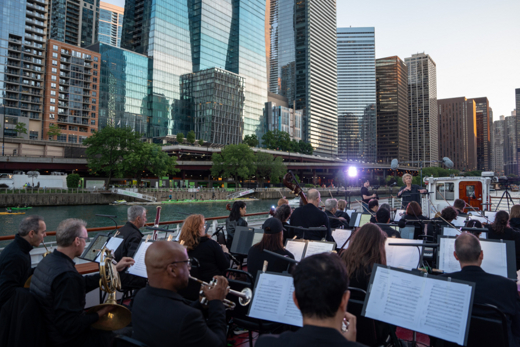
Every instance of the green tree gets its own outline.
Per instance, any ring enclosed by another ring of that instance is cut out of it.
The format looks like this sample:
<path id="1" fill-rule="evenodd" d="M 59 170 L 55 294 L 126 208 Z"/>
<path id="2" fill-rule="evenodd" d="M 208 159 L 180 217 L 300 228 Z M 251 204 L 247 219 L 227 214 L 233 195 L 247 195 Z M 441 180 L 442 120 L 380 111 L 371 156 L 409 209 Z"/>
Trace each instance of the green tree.
<path id="1" fill-rule="evenodd" d="M 217 177 L 231 177 L 236 181 L 240 178 L 245 179 L 249 178 L 256 172 L 256 164 L 255 166 L 256 157 L 254 152 L 247 144 L 240 144 L 236 145 L 226 145 L 220 153 L 214 153 L 212 156 L 212 161 L 213 163 L 211 171 L 212 176 Z"/>
<path id="2" fill-rule="evenodd" d="M 459 171 L 457 170 L 451 169 L 447 169 L 440 167 L 427 167 L 422 169 L 422 177 L 431 177 L 429 176 L 438 177 L 448 177 L 453 174 L 458 176 Z M 413 177 L 412 182 L 412 184 L 415 184 L 420 185 L 424 182 L 421 182 L 421 178 L 420 173 L 418 175 Z"/>
<path id="3" fill-rule="evenodd" d="M 263 183 L 265 177 L 269 177 L 270 183 L 275 184 L 280 183 L 280 179 L 287 171 L 287 167 L 284 165 L 282 157 L 275 157 L 271 154 L 259 151 L 256 155 L 256 176 L 259 182 Z"/>
<path id="4" fill-rule="evenodd" d="M 300 140 L 299 142 L 300 152 L 302 154 L 312 155 L 314 150 L 311 144 L 303 141 L 304 140 Z"/>
<path id="5" fill-rule="evenodd" d="M 282 131 L 274 130 L 274 134 L 276 141 L 277 147 L 279 150 L 286 151 L 290 151 L 291 146 L 291 142 L 289 133 Z"/>
<path id="6" fill-rule="evenodd" d="M 257 135 L 253 134 L 251 135 L 246 135 L 244 138 L 243 142 L 251 147 L 257 147 L 259 143 L 259 141 Z"/>
<path id="7" fill-rule="evenodd" d="M 204 140 L 203 139 L 199 139 L 198 144 L 199 142 L 200 147 L 201 146 L 204 144 Z"/>
<path id="8" fill-rule="evenodd" d="M 291 152 L 300 153 L 300 146 L 299 142 L 293 139 L 290 143 L 290 147 L 289 151 Z"/>
<path id="9" fill-rule="evenodd" d="M 108 177 L 108 181 L 107 186 L 110 185 L 111 179 L 116 175 L 124 171 L 124 159 L 132 152 L 139 149 L 142 144 L 140 140 L 141 135 L 135 132 L 130 128 L 115 128 L 112 126 L 108 126 L 96 132 L 82 142 L 88 147 L 86 151 L 88 167 L 96 174 L 103 171 Z"/>
<path id="10" fill-rule="evenodd" d="M 141 142 L 135 148 L 124 157 L 122 171 L 126 174 L 130 175 L 137 180 L 137 185 L 139 186 L 142 179 L 143 173 L 147 170 L 159 178 L 169 174 L 174 174 L 180 170 L 176 168 L 177 163 L 176 161 L 177 157 L 170 157 L 166 152 L 162 151 L 161 146 L 154 144 Z"/>
<path id="11" fill-rule="evenodd" d="M 195 143 L 196 137 L 195 132 L 192 130 L 191 129 L 188 133 L 186 138 L 188 142 L 189 143 L 193 145 Z"/>
<path id="12" fill-rule="evenodd" d="M 78 188 L 78 186 L 80 179 L 80 175 L 75 173 L 67 175 L 66 180 L 68 189 L 69 188 Z"/>
<path id="13" fill-rule="evenodd" d="M 480 170 L 477 170 L 473 171 L 468 171 L 463 173 L 462 175 L 465 176 L 478 176 L 480 177 L 482 173 L 482 171 Z"/>
<path id="14" fill-rule="evenodd" d="M 27 131 L 26 124 L 22 122 L 17 122 L 17 123 L 14 130 L 18 133 L 16 134 L 27 134 Z"/>
<path id="15" fill-rule="evenodd" d="M 267 131 L 262 137 L 262 142 L 264 147 L 270 149 L 276 149 L 277 146 L 276 139 L 273 132 L 271 131 Z"/>
<path id="16" fill-rule="evenodd" d="M 181 132 L 180 132 L 176 135 L 176 139 L 179 144 L 183 144 L 184 140 L 184 134 Z"/>
<path id="17" fill-rule="evenodd" d="M 51 124 L 48 129 L 47 134 L 49 138 L 49 140 L 53 140 L 55 136 L 59 136 L 61 133 L 61 129 L 57 126 L 55 124 Z"/>

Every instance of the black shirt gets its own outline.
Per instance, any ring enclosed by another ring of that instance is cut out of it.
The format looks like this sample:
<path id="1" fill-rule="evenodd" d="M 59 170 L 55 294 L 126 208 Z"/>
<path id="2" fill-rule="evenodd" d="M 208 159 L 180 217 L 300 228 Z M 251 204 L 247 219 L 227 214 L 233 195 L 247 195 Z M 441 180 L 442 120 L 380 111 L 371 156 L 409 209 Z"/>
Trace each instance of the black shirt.
<path id="1" fill-rule="evenodd" d="M 254 280 L 253 283 L 255 283 L 257 273 L 262 270 L 265 259 L 268 263 L 267 271 L 280 273 L 286 271 L 292 267 L 292 263 L 278 258 L 275 256 L 262 251 L 259 247 L 252 246 L 248 253 L 247 264 L 247 268 L 248 272 L 252 275 Z M 272 251 L 274 252 L 292 259 L 294 259 L 294 255 L 290 252 L 284 249 L 280 249 L 282 250 Z"/>
<path id="2" fill-rule="evenodd" d="M 319 210 L 314 204 L 308 204 L 295 209 L 291 216 L 290 221 L 290 226 L 296 226 L 305 228 L 314 227 L 321 227 L 323 226 L 327 228 L 327 232 L 320 235 L 308 232 L 303 236 L 303 231 L 294 229 L 299 238 L 303 238 L 311 240 L 321 240 L 324 236 L 327 241 L 335 242 L 333 238 L 332 238 L 330 226 L 328 218 L 324 211 Z"/>
<path id="3" fill-rule="evenodd" d="M 398 193 L 398 197 L 402 197 L 402 206 L 405 210 L 408 205 L 409 202 L 414 201 L 416 201 L 421 207 L 421 196 L 419 192 L 420 189 L 424 189 L 420 187 L 420 186 L 412 184 L 411 186 L 411 190 L 409 191 L 405 191 L 403 190 L 407 187 L 406 185 L 402 187 L 401 188 Z"/>
<path id="4" fill-rule="evenodd" d="M 140 231 L 132 222 L 127 222 L 123 227 L 119 229 L 119 233 L 123 236 L 123 241 L 116 251 L 114 255 L 116 261 L 120 261 L 122 257 L 133 257 L 137 250 L 142 239 L 143 235 Z"/>
<path id="5" fill-rule="evenodd" d="M 372 198 L 365 199 L 363 198 L 364 194 L 366 196 L 370 196 L 369 191 L 367 187 L 362 187 L 361 190 L 361 194 L 360 192 L 362 200 L 362 201 L 366 203 L 367 205 Z"/>
<path id="6" fill-rule="evenodd" d="M 511 218 L 509 222 L 510 226 L 512 229 L 520 231 L 520 218 Z"/>
<path id="7" fill-rule="evenodd" d="M 347 213 L 343 211 L 337 210 L 335 214 L 335 216 L 339 218 L 340 217 L 342 217 L 346 219 L 347 223 L 347 226 L 350 222 L 350 218 L 348 214 L 349 213 Z"/>
<path id="8" fill-rule="evenodd" d="M 407 223 L 407 221 L 426 220 L 424 219 L 428 219 L 422 215 L 417 216 L 413 215 L 405 214 L 401 219 L 398 224 L 400 228 L 404 228 L 404 227 L 413 225 L 415 226 L 414 235 L 414 239 L 423 239 L 418 237 L 420 236 L 418 235 L 424 235 L 424 223 L 418 222 L 411 223 Z"/>
<path id="9" fill-rule="evenodd" d="M 0 255 L 0 309 L 14 293 L 16 287 L 23 287 L 26 281 L 32 272 L 31 265 L 31 258 L 29 253 L 33 248 L 27 241 L 18 234 L 16 234 L 14 241 L 4 248 Z"/>
<path id="10" fill-rule="evenodd" d="M 378 226 L 386 233 L 389 238 L 401 238 L 400 232 L 391 227 L 390 226 L 390 225 L 385 223 L 383 226 L 383 223 L 379 223 Z"/>
<path id="11" fill-rule="evenodd" d="M 325 210 L 324 212 L 326 213 L 328 218 L 329 218 L 329 224 L 331 229 L 338 229 L 342 227 L 343 226 L 348 226 L 348 222 L 344 222 L 340 220 L 339 220 L 335 218 L 339 218 L 334 215 L 329 211 Z"/>

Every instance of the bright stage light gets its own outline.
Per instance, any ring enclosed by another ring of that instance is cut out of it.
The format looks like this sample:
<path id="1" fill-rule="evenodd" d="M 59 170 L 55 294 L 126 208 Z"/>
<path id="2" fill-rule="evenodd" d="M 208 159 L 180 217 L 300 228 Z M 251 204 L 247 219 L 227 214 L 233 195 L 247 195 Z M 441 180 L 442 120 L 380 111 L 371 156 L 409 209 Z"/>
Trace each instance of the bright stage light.
<path id="1" fill-rule="evenodd" d="M 357 168 L 353 166 L 352 166 L 348 168 L 347 173 L 349 177 L 356 177 L 358 173 Z"/>

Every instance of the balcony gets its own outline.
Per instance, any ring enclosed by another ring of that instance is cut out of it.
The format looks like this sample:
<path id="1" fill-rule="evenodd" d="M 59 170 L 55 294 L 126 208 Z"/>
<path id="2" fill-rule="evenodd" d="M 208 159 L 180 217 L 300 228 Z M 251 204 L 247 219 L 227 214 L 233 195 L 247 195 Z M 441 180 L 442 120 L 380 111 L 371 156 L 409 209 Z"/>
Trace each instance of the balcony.
<path id="1" fill-rule="evenodd" d="M 47 12 L 45 8 L 46 7 L 41 6 L 31 3 L 27 3 L 27 8 L 33 9 L 37 11 L 45 13 Z"/>
<path id="2" fill-rule="evenodd" d="M 10 102 L 8 101 L 5 103 L 7 107 L 18 107 L 18 102 Z"/>
<path id="3" fill-rule="evenodd" d="M 61 49 L 61 54 L 64 55 L 71 56 L 71 55 L 70 51 L 63 49 Z"/>
<path id="4" fill-rule="evenodd" d="M 32 119 L 40 120 L 41 119 L 39 115 L 37 115 L 31 114 L 29 118 Z"/>
<path id="5" fill-rule="evenodd" d="M 22 44 L 22 41 L 21 40 L 10 37 L 9 38 L 8 40 L 11 42 L 18 43 L 18 44 Z"/>
<path id="6" fill-rule="evenodd" d="M 20 74 L 19 75 L 19 70 L 9 69 L 7 69 L 6 72 L 6 74 L 11 75 L 19 76 Z"/>
<path id="7" fill-rule="evenodd" d="M 66 63 L 70 63 L 70 59 L 67 59 L 62 57 L 60 60 L 62 62 Z"/>
<path id="8" fill-rule="evenodd" d="M 19 88 L 15 87 L 9 87 L 5 88 L 9 91 L 12 91 L 19 92 Z"/>
<path id="9" fill-rule="evenodd" d="M 6 94 L 5 99 L 16 100 L 18 100 L 18 96 L 17 94 L 7 93 Z"/>
<path id="10" fill-rule="evenodd" d="M 69 108 L 68 103 L 59 101 L 58 104 L 59 107 L 63 107 L 68 108 L 68 106 Z"/>
<path id="11" fill-rule="evenodd" d="M 19 60 L 21 59 L 21 55 L 13 54 L 8 54 L 8 57 L 12 59 L 16 59 Z M 9 65 L 9 60 L 8 63 Z M 16 63 L 18 64 L 20 63 Z M 18 66 L 20 65 L 16 65 Z"/>
<path id="12" fill-rule="evenodd" d="M 14 46 L 9 45 L 8 48 L 9 50 L 20 51 L 21 51 L 20 47 Z"/>
<path id="13" fill-rule="evenodd" d="M 15 83 L 19 83 L 20 81 L 20 79 L 18 78 L 13 78 L 8 76 L 7 78 L 6 76 L 6 81 L 8 82 Z"/>
<path id="14" fill-rule="evenodd" d="M 93 66 L 89 63 L 86 63 L 85 61 L 84 65 L 85 67 L 90 68 Z"/>

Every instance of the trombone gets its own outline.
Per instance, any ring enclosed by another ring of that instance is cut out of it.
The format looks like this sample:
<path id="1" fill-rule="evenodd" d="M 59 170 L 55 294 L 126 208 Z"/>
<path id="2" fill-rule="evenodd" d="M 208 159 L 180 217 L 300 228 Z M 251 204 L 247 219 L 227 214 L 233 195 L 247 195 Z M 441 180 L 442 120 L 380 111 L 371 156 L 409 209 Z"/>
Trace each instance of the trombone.
<path id="1" fill-rule="evenodd" d="M 251 301 L 253 294 L 252 290 L 247 287 L 241 291 L 229 290 L 229 294 L 239 297 L 239 302 L 241 306 L 247 306 Z M 212 287 L 217 284 L 217 280 L 214 279 L 209 283 L 203 281 L 189 275 L 189 279 L 190 279 L 199 283 L 203 286 L 207 286 Z M 223 302 L 226 310 L 233 310 L 236 306 L 235 302 L 224 298 Z M 207 299 L 204 294 L 202 290 L 198 293 L 202 296 L 199 302 L 204 305 L 207 304 Z"/>

